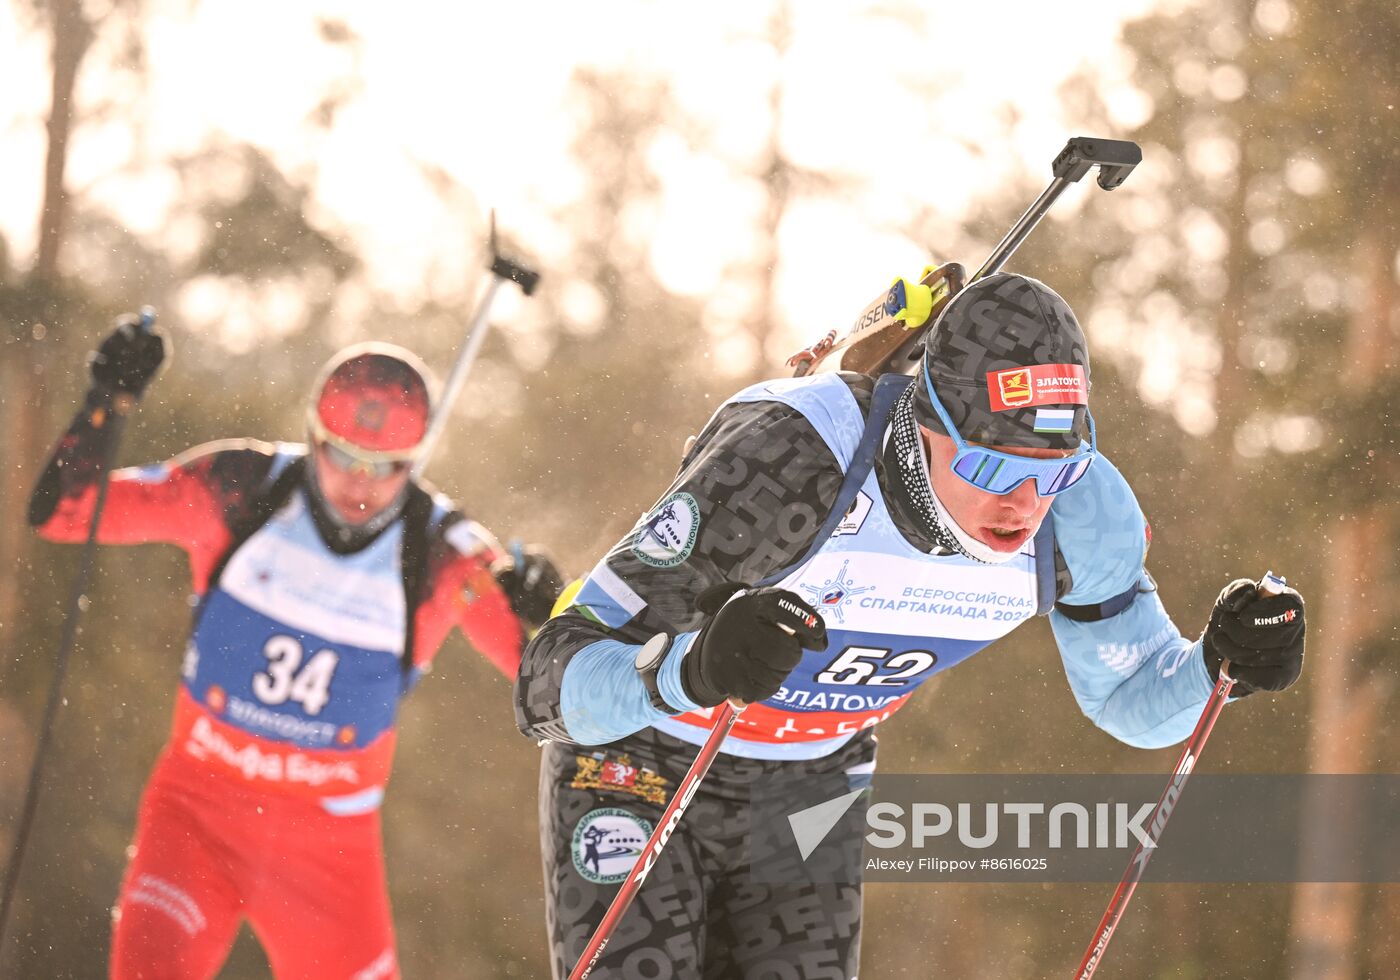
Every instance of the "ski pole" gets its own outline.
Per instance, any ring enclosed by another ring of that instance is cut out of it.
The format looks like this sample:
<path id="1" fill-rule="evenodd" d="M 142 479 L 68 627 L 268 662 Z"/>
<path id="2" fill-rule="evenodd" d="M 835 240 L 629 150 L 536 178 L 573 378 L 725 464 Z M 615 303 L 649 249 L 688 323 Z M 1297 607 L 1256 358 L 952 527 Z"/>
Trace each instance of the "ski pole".
<path id="1" fill-rule="evenodd" d="M 518 284 L 525 296 L 531 296 L 539 281 L 539 273 L 500 254 L 497 244 L 494 210 L 490 218 L 490 240 L 491 262 L 489 266 L 490 280 L 470 323 L 466 340 L 459 352 L 436 405 L 412 470 L 413 479 L 421 476 L 435 445 L 447 423 L 452 405 L 464 384 L 489 329 L 489 310 L 501 284 L 509 280 Z"/>
<path id="2" fill-rule="evenodd" d="M 111 471 L 127 416 L 136 406 L 137 398 L 120 392 L 113 400 L 112 411 L 93 423 L 97 427 L 108 426 L 110 433 L 105 451 L 99 461 L 97 493 L 81 557 L 79 570 L 72 584 L 53 673 L 41 722 L 33 760 L 7 867 L 0 902 L 0 940 L 3 940 L 19 881 L 20 871 L 38 804 L 44 765 L 59 706 L 68 663 L 74 648 L 83 600 L 90 582 L 98 529 L 105 504 Z M 148 334 L 154 326 L 157 314 L 151 306 L 141 308 L 136 330 Z"/>
<path id="3" fill-rule="evenodd" d="M 1075 973 L 1076 980 L 1089 980 L 1096 970 L 1156 847 L 1168 821 L 1183 792 L 1188 779 L 1235 683 L 1229 672 L 1230 663 L 1228 659 L 1222 661 L 1217 682 L 1173 772 L 1172 776 L 1162 796 L 1146 821 L 1147 837 L 1135 850 L 1088 947 Z M 1287 584 L 1284 579 L 1268 571 L 1257 586 L 1259 594 L 1266 596 L 1279 594 Z"/>
<path id="4" fill-rule="evenodd" d="M 582 980 L 589 976 L 625 912 L 671 836 L 717 755 L 722 743 L 744 709 L 744 705 L 725 700 L 721 705 L 707 739 L 662 815 L 656 827 L 569 976 L 569 980 Z"/>

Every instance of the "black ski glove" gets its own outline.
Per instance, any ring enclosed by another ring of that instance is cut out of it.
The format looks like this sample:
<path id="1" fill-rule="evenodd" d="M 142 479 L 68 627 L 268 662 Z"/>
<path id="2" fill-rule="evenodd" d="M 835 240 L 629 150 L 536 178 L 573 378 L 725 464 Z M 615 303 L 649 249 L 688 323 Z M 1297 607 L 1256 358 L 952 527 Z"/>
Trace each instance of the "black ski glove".
<path id="1" fill-rule="evenodd" d="M 748 703 L 759 702 L 773 695 L 801 660 L 803 648 L 823 652 L 828 642 L 824 621 L 814 609 L 790 591 L 769 587 L 756 589 L 728 600 L 746 587 L 731 582 L 707 589 L 699 598 L 699 610 L 711 615 L 682 663 L 682 684 L 689 698 L 704 707 L 716 706 L 730 696 Z"/>
<path id="2" fill-rule="evenodd" d="M 1239 578 L 1226 586 L 1220 593 L 1202 637 L 1203 657 L 1213 680 L 1218 680 L 1222 658 L 1230 661 L 1229 674 L 1238 681 L 1233 692 L 1240 696 L 1259 691 L 1279 692 L 1292 685 L 1300 675 L 1304 656 L 1305 617 L 1302 597 L 1295 589 L 1286 588 L 1277 595 L 1260 595 L 1256 582 Z"/>
<path id="3" fill-rule="evenodd" d="M 535 545 L 528 545 L 519 551 L 519 557 L 505 556 L 492 565 L 492 573 L 507 596 L 515 615 L 533 629 L 537 629 L 548 620 L 554 603 L 564 586 L 563 577 L 545 549 Z"/>
<path id="4" fill-rule="evenodd" d="M 89 357 L 90 374 L 95 383 L 139 398 L 164 361 L 166 354 L 166 341 L 162 335 L 139 329 L 140 318 L 133 314 L 125 314 L 117 320 L 115 329 Z"/>

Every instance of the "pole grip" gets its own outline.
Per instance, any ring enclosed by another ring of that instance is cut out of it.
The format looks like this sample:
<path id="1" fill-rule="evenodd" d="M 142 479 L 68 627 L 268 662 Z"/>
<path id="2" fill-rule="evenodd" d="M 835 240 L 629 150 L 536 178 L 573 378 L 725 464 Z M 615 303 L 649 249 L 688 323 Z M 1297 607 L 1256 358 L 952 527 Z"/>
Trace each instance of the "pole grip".
<path id="1" fill-rule="evenodd" d="M 1259 595 L 1266 597 L 1280 594 L 1287 587 L 1286 578 L 1276 575 L 1270 570 L 1257 582 L 1256 589 Z M 1228 658 L 1223 658 L 1219 670 L 1219 676 L 1230 680 L 1231 688 L 1235 680 L 1229 672 L 1231 664 Z"/>
<path id="2" fill-rule="evenodd" d="M 1259 581 L 1257 589 L 1262 596 L 1271 596 L 1281 594 L 1287 587 L 1286 579 L 1282 576 L 1275 575 L 1272 571 L 1268 571 Z"/>
<path id="3" fill-rule="evenodd" d="M 152 332 L 157 319 L 157 313 L 154 307 L 150 305 L 144 305 L 139 309 L 137 328 L 141 333 L 148 334 Z"/>

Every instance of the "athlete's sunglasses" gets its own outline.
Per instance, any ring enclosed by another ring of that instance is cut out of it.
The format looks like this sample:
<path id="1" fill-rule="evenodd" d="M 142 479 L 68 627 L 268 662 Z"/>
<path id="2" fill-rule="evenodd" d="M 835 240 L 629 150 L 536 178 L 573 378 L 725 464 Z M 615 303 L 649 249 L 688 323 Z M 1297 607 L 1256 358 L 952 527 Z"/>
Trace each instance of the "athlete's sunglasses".
<path id="1" fill-rule="evenodd" d="M 1027 479 L 1034 479 L 1038 496 L 1047 497 L 1056 495 L 1075 485 L 1087 472 L 1097 454 L 1095 426 L 1091 413 L 1086 410 L 1090 441 L 1087 447 L 1081 442 L 1080 451 L 1068 457 L 1037 458 L 1005 453 L 968 443 L 961 437 L 935 392 L 927 371 L 921 371 L 921 377 L 931 402 L 947 433 L 954 441 L 957 451 L 950 465 L 952 472 L 965 482 L 985 492 L 1002 495 L 1012 492 Z"/>
<path id="2" fill-rule="evenodd" d="M 368 450 L 355 446 L 331 433 L 313 413 L 310 420 L 311 435 L 315 447 L 332 466 L 346 473 L 357 474 L 376 480 L 389 478 L 405 472 L 413 465 L 415 450 L 383 452 Z"/>

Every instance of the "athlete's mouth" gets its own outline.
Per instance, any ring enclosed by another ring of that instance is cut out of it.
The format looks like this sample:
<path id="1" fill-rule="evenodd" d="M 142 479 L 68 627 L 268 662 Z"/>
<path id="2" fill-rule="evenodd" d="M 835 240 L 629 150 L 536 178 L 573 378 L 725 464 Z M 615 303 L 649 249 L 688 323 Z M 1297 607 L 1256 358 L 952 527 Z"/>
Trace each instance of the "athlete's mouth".
<path id="1" fill-rule="evenodd" d="M 1006 553 L 1018 550 L 1032 534 L 1034 529 L 1030 527 L 1019 527 L 1015 528 L 996 526 L 985 526 L 984 530 L 983 541 L 996 551 Z"/>

